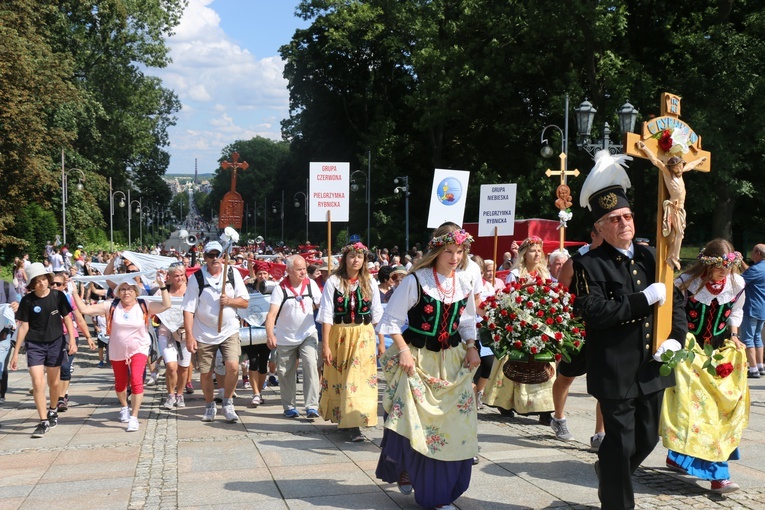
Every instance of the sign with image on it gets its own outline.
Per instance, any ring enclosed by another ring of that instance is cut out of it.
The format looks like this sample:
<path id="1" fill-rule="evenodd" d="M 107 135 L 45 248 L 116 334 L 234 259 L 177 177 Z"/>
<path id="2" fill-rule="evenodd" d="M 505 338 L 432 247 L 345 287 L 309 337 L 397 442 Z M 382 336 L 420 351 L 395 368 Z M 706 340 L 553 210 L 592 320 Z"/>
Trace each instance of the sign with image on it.
<path id="1" fill-rule="evenodd" d="M 469 171 L 440 169 L 435 169 L 427 227 L 435 228 L 448 221 L 453 222 L 461 226 L 463 222 L 470 174 Z"/>
<path id="2" fill-rule="evenodd" d="M 480 185 L 480 203 L 478 223 L 478 237 L 493 236 L 495 227 L 497 228 L 497 235 L 513 235 L 514 231 L 516 196 L 517 184 L 496 184 Z"/>
<path id="3" fill-rule="evenodd" d="M 331 222 L 348 222 L 349 220 L 350 163 L 329 163 L 311 162 L 309 170 L 309 221 L 314 222 L 327 222 L 329 211 L 331 214 Z"/>

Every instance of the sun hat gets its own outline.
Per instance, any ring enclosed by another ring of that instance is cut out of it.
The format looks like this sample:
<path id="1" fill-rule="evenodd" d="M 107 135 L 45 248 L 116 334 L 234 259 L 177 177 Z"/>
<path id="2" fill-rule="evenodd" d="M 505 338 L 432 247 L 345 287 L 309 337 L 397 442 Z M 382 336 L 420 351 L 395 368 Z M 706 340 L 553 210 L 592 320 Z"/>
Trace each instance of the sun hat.
<path id="1" fill-rule="evenodd" d="M 30 288 L 32 288 L 32 282 L 36 277 L 41 276 L 47 276 L 49 283 L 53 282 L 52 281 L 52 274 L 46 271 L 45 267 L 42 263 L 36 262 L 30 265 L 29 269 L 26 271 L 28 279 L 30 283 Z"/>

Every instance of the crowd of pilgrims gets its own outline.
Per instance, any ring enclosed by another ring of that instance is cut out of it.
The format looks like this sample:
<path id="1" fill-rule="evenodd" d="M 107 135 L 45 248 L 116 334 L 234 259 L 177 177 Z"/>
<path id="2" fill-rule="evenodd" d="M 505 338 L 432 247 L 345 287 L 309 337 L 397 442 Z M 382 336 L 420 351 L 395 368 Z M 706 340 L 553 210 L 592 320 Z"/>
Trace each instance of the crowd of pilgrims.
<path id="1" fill-rule="evenodd" d="M 249 293 L 269 293 L 286 274 L 285 265 L 295 254 L 306 259 L 306 275 L 318 285 L 322 297 L 313 308 L 319 340 L 320 415 L 350 433 L 350 441 L 364 441 L 363 428 L 378 425 L 378 366 L 385 381 L 383 392 L 384 430 L 376 476 L 415 498 L 425 508 L 449 508 L 469 486 L 472 466 L 478 462 L 477 409 L 490 406 L 506 416 L 537 416 L 540 424 L 551 426 L 557 439 L 572 440 L 565 417 L 565 399 L 572 381 L 584 371 L 563 371 L 542 384 L 520 384 L 504 377 L 503 364 L 476 336 L 476 323 L 482 321 L 482 303 L 512 282 L 559 281 L 567 287 L 573 282 L 572 260 L 564 249 L 545 255 L 543 240 L 535 236 L 513 244 L 499 264 L 469 253 L 472 237 L 457 225 L 448 222 L 434 231 L 427 247 L 401 254 L 398 249 L 371 251 L 361 243 L 349 244 L 330 260 L 311 246 L 267 257 L 246 248 L 234 252 L 229 264 L 241 272 Z M 107 344 L 111 301 L 118 296 L 140 324 L 171 306 L 171 297 L 183 297 L 194 260 L 185 253 L 162 253 L 178 261 L 158 271 L 155 279 L 135 278 L 135 294 L 107 281 L 76 281 L 76 276 L 140 271 L 128 253 L 86 253 L 79 245 L 73 253 L 48 245 L 41 268 L 32 268 L 27 256 L 15 261 L 12 303 L 42 286 L 37 280 L 48 280 L 52 291 L 67 290 L 58 306 L 64 315 L 64 331 L 87 338 L 90 348 L 98 349 L 99 367 L 112 360 L 135 357 L 113 340 Z M 702 258 L 679 276 L 675 284 L 685 297 L 687 318 L 699 344 L 741 350 L 737 335 L 742 318 L 744 281 L 740 254 L 724 264 L 710 263 L 736 253 L 728 241 L 714 240 L 704 248 Z M 185 406 L 183 395 L 194 391 L 193 370 L 181 346 L 158 320 L 155 363 L 151 356 L 115 371 L 115 388 L 127 430 L 137 430 L 141 394 L 135 386 L 155 384 L 163 360 L 168 409 Z M 668 448 L 667 467 L 716 483 L 720 493 L 738 488 L 730 479 L 727 460 L 737 460 L 742 420 L 725 437 L 731 447 L 714 463 L 683 452 L 679 440 L 683 424 L 669 418 L 662 426 L 666 444 L 677 444 L 677 449 Z M 265 347 L 266 371 L 242 363 L 243 385 L 253 391 L 251 406 L 263 404 L 262 388 L 277 384 L 275 359 Z M 51 409 L 62 413 L 68 406 L 72 351 L 68 365 L 61 370 L 62 383 L 56 395 L 51 392 Z M 678 410 L 690 405 L 692 389 L 679 377 L 677 389 L 667 399 Z M 589 446 L 596 452 L 605 436 L 600 414 Z M 91 314 L 97 339 L 94 343 L 80 313 Z M 575 256 L 597 247 L 601 240 L 594 229 L 590 241 Z M 162 298 L 134 308 L 132 303 L 154 293 Z M 739 396 L 745 391 L 746 379 L 729 380 Z M 45 385 L 43 372 L 32 374 L 34 386 Z M 3 368 L 16 368 L 16 352 Z M 2 399 L 7 391 L 7 373 L 3 376 Z M 722 392 L 708 395 L 717 400 L 725 398 Z M 132 410 L 128 402 L 132 388 Z"/>

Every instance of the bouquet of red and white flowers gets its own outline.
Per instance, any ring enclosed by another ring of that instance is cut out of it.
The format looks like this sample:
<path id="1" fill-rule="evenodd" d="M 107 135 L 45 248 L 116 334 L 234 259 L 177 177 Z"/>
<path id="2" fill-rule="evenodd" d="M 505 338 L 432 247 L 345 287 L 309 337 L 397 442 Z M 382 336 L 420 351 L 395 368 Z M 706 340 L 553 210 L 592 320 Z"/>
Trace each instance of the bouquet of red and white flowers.
<path id="1" fill-rule="evenodd" d="M 575 297 L 561 283 L 538 279 L 532 283 L 511 283 L 501 292 L 486 299 L 481 306 L 485 311 L 482 322 L 478 324 L 481 343 L 490 348 L 498 359 L 508 354 L 509 360 L 550 362 L 563 360 L 570 361 L 571 355 L 579 351 L 585 342 L 585 333 L 582 321 L 573 316 L 573 304 Z"/>

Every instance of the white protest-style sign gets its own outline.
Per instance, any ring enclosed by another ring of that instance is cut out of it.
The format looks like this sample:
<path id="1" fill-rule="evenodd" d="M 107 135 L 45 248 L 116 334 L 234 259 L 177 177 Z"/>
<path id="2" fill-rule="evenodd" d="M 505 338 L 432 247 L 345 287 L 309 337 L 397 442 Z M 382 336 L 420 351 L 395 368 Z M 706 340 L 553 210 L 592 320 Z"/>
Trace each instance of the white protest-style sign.
<path id="1" fill-rule="evenodd" d="M 349 222 L 350 163 L 329 163 L 311 162 L 309 174 L 309 221 L 314 222 L 327 222 L 327 212 L 331 212 L 331 222 Z"/>
<path id="2" fill-rule="evenodd" d="M 467 196 L 469 178 L 470 172 L 459 170 L 435 169 L 427 227 L 436 228 L 448 220 L 462 226 Z"/>
<path id="3" fill-rule="evenodd" d="M 498 236 L 514 235 L 515 211 L 517 184 L 494 184 L 480 185 L 480 203 L 478 223 L 478 237 L 493 236 L 496 226 Z"/>
<path id="4" fill-rule="evenodd" d="M 264 326 L 265 322 L 270 306 L 270 295 L 265 295 L 258 293 L 253 293 L 249 295 L 248 309 L 237 309 L 237 314 L 251 326 L 255 326 L 259 327 Z"/>

